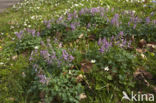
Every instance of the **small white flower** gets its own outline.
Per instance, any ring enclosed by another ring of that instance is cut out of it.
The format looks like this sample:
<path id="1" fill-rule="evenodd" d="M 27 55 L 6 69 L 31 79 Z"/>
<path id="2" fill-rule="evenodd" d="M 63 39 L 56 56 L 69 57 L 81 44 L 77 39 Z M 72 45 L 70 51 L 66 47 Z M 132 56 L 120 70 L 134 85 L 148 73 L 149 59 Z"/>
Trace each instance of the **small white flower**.
<path id="1" fill-rule="evenodd" d="M 36 46 L 33 48 L 38 49 L 39 49 L 39 46 Z"/>
<path id="2" fill-rule="evenodd" d="M 0 61 L 0 65 L 3 65 L 5 63 L 1 62 Z"/>
<path id="3" fill-rule="evenodd" d="M 145 55 L 142 53 L 141 54 L 142 59 L 146 59 L 145 60 L 147 59 Z"/>
<path id="4" fill-rule="evenodd" d="M 78 4 L 75 4 L 75 6 L 78 6 Z"/>
<path id="5" fill-rule="evenodd" d="M 109 70 L 108 66 L 104 68 L 105 71 L 109 71 Z"/>
<path id="6" fill-rule="evenodd" d="M 35 16 L 32 16 L 31 18 L 32 20 L 35 19 Z"/>
<path id="7" fill-rule="evenodd" d="M 95 63 L 97 61 L 95 60 L 91 60 L 91 63 Z"/>
<path id="8" fill-rule="evenodd" d="M 134 10 L 131 12 L 135 13 L 137 11 Z"/>
<path id="9" fill-rule="evenodd" d="M 29 29 L 31 26 L 32 25 L 28 25 Z"/>

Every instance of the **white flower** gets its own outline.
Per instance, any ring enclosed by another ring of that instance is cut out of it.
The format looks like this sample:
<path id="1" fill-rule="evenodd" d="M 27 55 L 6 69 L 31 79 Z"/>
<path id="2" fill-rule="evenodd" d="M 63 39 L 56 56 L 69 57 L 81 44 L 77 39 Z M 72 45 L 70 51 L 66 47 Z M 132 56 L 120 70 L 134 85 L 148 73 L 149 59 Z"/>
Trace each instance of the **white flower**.
<path id="1" fill-rule="evenodd" d="M 105 71 L 109 71 L 109 70 L 108 66 L 104 68 Z"/>
<path id="2" fill-rule="evenodd" d="M 39 46 L 36 46 L 33 48 L 38 49 L 39 49 Z"/>
<path id="3" fill-rule="evenodd" d="M 0 61 L 0 65 L 3 65 L 5 63 L 1 62 Z"/>
<path id="4" fill-rule="evenodd" d="M 134 10 L 131 12 L 135 13 L 137 11 Z"/>
<path id="5" fill-rule="evenodd" d="M 146 60 L 147 60 L 146 56 L 142 53 L 141 52 L 141 57 Z"/>
<path id="6" fill-rule="evenodd" d="M 32 16 L 31 18 L 32 20 L 35 19 L 35 16 Z"/>
<path id="7" fill-rule="evenodd" d="M 28 25 L 29 29 L 31 26 L 32 25 Z"/>
<path id="8" fill-rule="evenodd" d="M 78 6 L 78 4 L 75 4 L 75 6 Z"/>
<path id="9" fill-rule="evenodd" d="M 91 60 L 91 63 L 95 63 L 97 61 L 95 60 Z"/>

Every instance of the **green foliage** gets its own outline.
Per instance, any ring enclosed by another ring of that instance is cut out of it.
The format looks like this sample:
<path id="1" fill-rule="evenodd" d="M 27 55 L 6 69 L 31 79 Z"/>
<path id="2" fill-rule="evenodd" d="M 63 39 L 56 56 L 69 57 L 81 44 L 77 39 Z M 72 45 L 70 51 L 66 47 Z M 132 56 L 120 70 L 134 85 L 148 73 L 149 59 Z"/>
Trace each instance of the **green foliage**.
<path id="1" fill-rule="evenodd" d="M 135 67 L 137 63 L 136 58 L 133 54 L 126 51 L 126 50 L 114 47 L 110 51 L 103 54 L 97 53 L 89 54 L 92 55 L 90 58 L 94 58 L 96 61 L 96 62 L 93 67 L 91 73 L 86 75 L 88 80 L 90 80 L 89 83 L 91 87 L 91 90 L 88 88 L 87 87 L 87 91 L 92 91 L 91 95 L 89 95 L 93 98 L 99 98 L 100 101 L 100 96 L 109 94 L 110 92 L 115 100 L 115 97 L 121 98 L 122 96 L 122 92 L 120 91 L 125 91 L 129 92 L 134 89 L 135 83 L 133 76 L 132 76 L 135 69 Z"/>
<path id="2" fill-rule="evenodd" d="M 38 49 L 40 44 L 41 38 L 39 37 L 35 37 L 37 36 L 33 37 L 32 35 L 26 35 L 21 39 L 16 41 L 16 47 L 15 51 L 19 53 L 19 52 L 23 52 L 27 50 L 31 50 L 35 49 L 36 46 L 38 46 Z"/>
<path id="3" fill-rule="evenodd" d="M 49 81 L 48 85 L 46 85 L 40 88 L 41 91 L 45 92 L 45 101 L 46 103 L 50 103 L 52 101 L 56 101 L 54 102 L 58 101 L 60 103 L 79 103 L 80 98 L 79 97 L 80 93 L 84 92 L 83 91 L 83 88 L 81 84 L 76 82 L 76 76 L 78 76 L 78 72 L 74 70 L 66 70 L 58 76 L 55 77 L 51 76 Z"/>

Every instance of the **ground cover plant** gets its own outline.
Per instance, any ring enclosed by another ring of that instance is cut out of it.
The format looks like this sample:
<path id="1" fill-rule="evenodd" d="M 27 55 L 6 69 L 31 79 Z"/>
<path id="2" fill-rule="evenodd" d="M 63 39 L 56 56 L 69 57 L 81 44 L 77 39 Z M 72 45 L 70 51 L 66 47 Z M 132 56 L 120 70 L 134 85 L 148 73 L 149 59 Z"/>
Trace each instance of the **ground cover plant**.
<path id="1" fill-rule="evenodd" d="M 0 15 L 0 26 L 1 24 L 0 33 L 0 102 L 3 103 L 132 103 L 138 100 L 138 96 L 135 101 L 122 99 L 123 93 L 127 93 L 129 96 L 133 92 L 139 95 L 144 94 L 156 94 L 156 84 L 155 80 L 156 76 L 155 68 L 156 64 L 156 5 L 155 1 L 145 0 L 120 0 L 116 1 L 110 0 L 27 0 L 15 5 L 7 11 L 1 14 Z M 144 103 L 149 102 L 144 97 L 140 103 Z M 152 99 L 150 100 L 154 101 L 156 100 Z"/>

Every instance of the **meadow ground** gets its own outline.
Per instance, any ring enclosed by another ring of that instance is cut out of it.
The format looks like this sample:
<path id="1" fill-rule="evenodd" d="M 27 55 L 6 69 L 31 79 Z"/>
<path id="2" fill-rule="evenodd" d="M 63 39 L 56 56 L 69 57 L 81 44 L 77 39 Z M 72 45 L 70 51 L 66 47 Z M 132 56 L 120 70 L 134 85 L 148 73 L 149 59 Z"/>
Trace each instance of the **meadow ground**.
<path id="1" fill-rule="evenodd" d="M 137 101 L 141 103 L 155 102 L 153 97 L 156 93 L 156 36 L 156 2 L 149 0 L 116 0 L 118 1 L 110 0 L 23 0 L 23 2 L 17 4 L 5 10 L 4 12 L 0 13 L 0 103 L 133 103 Z M 129 100 L 123 99 L 122 98 L 125 93 L 129 95 Z M 137 95 L 135 99 L 130 97 L 132 93 Z M 0 8 L 3 2 L 5 1 L 0 0 Z M 6 4 L 3 8 L 4 8 L 11 4 Z M 144 98 L 140 96 L 144 94 Z"/>

